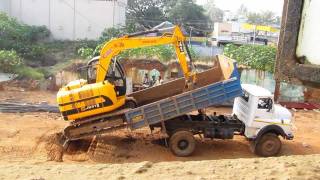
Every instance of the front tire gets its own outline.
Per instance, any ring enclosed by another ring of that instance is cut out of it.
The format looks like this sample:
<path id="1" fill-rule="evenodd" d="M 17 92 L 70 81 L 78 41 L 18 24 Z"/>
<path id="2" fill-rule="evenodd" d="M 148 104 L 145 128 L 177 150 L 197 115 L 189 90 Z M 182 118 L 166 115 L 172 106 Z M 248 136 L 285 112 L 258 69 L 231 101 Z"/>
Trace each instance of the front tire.
<path id="1" fill-rule="evenodd" d="M 262 136 L 258 142 L 256 142 L 255 149 L 255 153 L 260 156 L 266 157 L 275 156 L 279 154 L 282 145 L 278 135 L 277 135 L 273 133 L 267 133 L 263 135 Z"/>
<path id="2" fill-rule="evenodd" d="M 177 156 L 184 157 L 191 155 L 194 152 L 195 148 L 195 143 L 196 145 L 195 139 L 192 133 L 188 131 L 182 130 L 184 131 L 178 131 L 172 134 L 172 135 L 169 140 L 169 145 L 171 152 Z"/>

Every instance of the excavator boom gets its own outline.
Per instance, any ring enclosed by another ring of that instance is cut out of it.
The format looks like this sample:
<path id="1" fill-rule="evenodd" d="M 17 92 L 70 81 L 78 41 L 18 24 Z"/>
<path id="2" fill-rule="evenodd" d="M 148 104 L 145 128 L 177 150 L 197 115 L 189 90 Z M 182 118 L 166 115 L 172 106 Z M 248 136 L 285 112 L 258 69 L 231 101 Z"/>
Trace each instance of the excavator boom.
<path id="1" fill-rule="evenodd" d="M 186 39 L 179 27 L 175 26 L 174 28 L 166 29 L 154 30 L 136 33 L 129 35 L 124 36 L 119 38 L 113 39 L 104 45 L 100 53 L 100 57 L 99 62 L 97 65 L 97 71 L 96 82 L 101 82 L 105 80 L 106 73 L 108 72 L 108 68 L 113 57 L 114 57 L 124 50 L 129 49 L 160 45 L 171 44 L 174 46 L 176 52 L 177 58 L 180 64 L 185 77 L 188 79 L 191 75 L 188 65 L 186 57 L 186 52 L 184 47 L 186 47 L 184 43 Z M 151 37 L 137 37 L 141 35 L 153 33 L 157 33 L 170 30 L 172 29 L 172 33 L 165 33 L 161 36 Z"/>

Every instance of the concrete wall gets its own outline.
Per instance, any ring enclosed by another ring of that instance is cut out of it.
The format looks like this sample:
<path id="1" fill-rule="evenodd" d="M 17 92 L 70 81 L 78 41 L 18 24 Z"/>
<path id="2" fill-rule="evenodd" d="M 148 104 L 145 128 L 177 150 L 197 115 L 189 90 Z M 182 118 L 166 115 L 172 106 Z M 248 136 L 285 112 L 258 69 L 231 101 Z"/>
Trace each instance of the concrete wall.
<path id="1" fill-rule="evenodd" d="M 10 0 L 1 0 L 0 5 L 0 11 L 5 12 L 9 12 L 10 6 Z"/>
<path id="2" fill-rule="evenodd" d="M 54 0 L 0 0 L 0 11 L 5 12 L 11 16 L 16 18 L 20 21 L 29 25 L 44 25 L 48 27 L 52 33 L 54 39 L 70 40 L 83 39 L 97 39 L 105 28 L 125 24 L 125 11 L 127 0 Z"/>

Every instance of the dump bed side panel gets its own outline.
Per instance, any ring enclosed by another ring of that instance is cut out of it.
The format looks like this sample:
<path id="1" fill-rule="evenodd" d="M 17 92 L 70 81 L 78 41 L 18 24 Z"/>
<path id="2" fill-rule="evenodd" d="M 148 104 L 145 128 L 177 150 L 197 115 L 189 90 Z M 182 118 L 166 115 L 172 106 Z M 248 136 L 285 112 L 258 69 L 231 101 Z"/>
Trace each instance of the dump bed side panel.
<path id="1" fill-rule="evenodd" d="M 185 78 L 179 78 L 158 86 L 153 87 L 134 92 L 126 96 L 132 97 L 136 100 L 139 106 L 140 106 L 160 100 L 169 97 L 182 93 L 184 89 L 185 85 Z M 197 85 L 198 87 L 202 87 L 210 84 L 224 80 L 225 80 L 220 67 L 218 63 L 216 66 L 208 70 L 198 73 L 197 74 Z"/>
<path id="2" fill-rule="evenodd" d="M 146 126 L 158 123 L 184 114 L 189 113 L 195 110 L 202 109 L 210 106 L 215 105 L 234 98 L 241 95 L 242 91 L 239 79 L 238 77 L 233 77 L 231 79 L 211 84 L 207 86 L 200 88 L 178 95 L 168 98 L 137 108 L 131 110 L 126 113 L 126 120 L 129 126 L 132 130 L 140 128 Z"/>

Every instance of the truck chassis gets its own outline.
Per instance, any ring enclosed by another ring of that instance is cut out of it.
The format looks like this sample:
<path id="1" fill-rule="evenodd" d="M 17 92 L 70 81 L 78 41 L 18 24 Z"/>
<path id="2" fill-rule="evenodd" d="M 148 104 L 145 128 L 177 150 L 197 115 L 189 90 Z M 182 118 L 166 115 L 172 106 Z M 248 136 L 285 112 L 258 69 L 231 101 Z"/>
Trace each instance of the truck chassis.
<path id="1" fill-rule="evenodd" d="M 242 121 L 238 120 L 236 116 L 232 116 L 218 115 L 218 117 L 215 113 L 212 115 L 207 115 L 201 112 L 196 115 L 183 115 L 164 122 L 164 124 L 160 123 L 149 126 L 152 131 L 156 128 L 162 128 L 163 131 L 167 133 L 168 137 L 168 146 L 174 155 L 178 156 L 182 156 L 182 157 L 191 155 L 194 151 L 196 146 L 196 141 L 193 135 L 199 135 L 201 138 L 213 140 L 214 139 L 233 139 L 234 135 L 240 135 L 244 137 L 245 125 Z M 281 142 L 277 134 L 267 133 L 256 139 L 248 139 L 250 146 L 251 150 L 256 154 L 260 156 L 273 156 L 278 154 L 281 148 Z"/>

